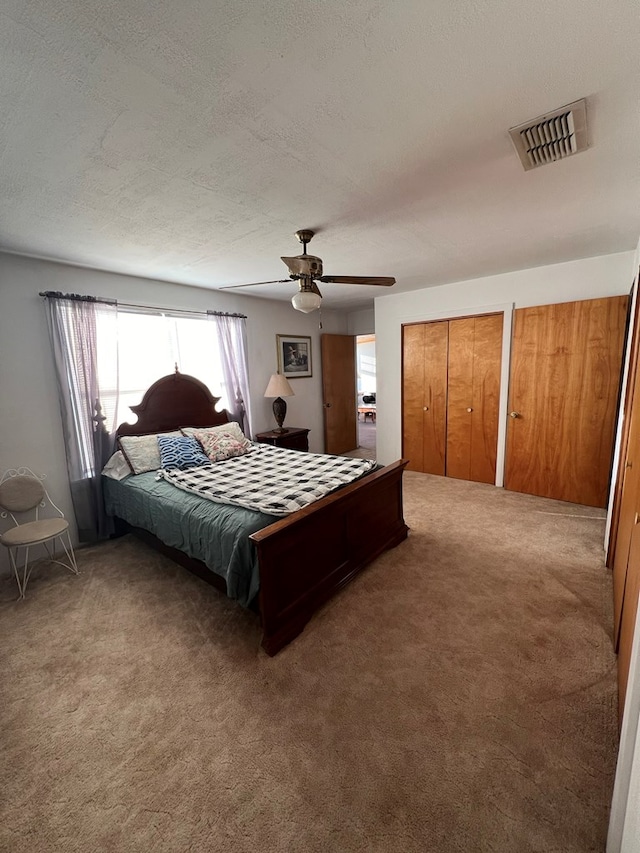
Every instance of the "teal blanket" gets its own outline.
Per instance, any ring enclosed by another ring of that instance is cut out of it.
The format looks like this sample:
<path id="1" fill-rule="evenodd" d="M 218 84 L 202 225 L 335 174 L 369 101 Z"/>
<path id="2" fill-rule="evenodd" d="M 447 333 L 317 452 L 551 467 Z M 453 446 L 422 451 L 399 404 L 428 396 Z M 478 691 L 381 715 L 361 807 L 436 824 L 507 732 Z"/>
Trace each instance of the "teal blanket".
<path id="1" fill-rule="evenodd" d="M 163 542 L 205 563 L 208 568 L 225 579 L 229 596 L 247 608 L 257 594 L 259 587 L 259 570 L 256 548 L 249 539 L 249 535 L 278 520 L 276 517 L 231 505 L 216 503 L 183 491 L 164 480 L 156 480 L 156 472 L 150 472 L 128 477 L 120 482 L 103 476 L 103 488 L 107 514 L 119 517 L 133 526 L 142 528 L 152 533 Z"/>

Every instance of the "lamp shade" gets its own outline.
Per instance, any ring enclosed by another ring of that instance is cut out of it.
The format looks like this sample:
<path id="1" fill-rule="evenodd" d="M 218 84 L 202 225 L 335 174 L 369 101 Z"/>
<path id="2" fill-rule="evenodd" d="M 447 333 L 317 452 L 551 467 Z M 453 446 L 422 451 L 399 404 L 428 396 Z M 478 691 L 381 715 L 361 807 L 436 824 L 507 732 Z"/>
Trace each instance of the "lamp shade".
<path id="1" fill-rule="evenodd" d="M 294 308 L 295 309 L 304 313 L 309 313 L 319 308 L 321 304 L 321 298 L 316 292 L 303 290 L 297 293 L 293 296 L 291 301 Z"/>
<path id="2" fill-rule="evenodd" d="M 281 374 L 273 374 L 270 378 L 269 382 L 264 394 L 265 397 L 277 397 L 294 396 L 294 392 L 289 383 L 286 377 Z"/>

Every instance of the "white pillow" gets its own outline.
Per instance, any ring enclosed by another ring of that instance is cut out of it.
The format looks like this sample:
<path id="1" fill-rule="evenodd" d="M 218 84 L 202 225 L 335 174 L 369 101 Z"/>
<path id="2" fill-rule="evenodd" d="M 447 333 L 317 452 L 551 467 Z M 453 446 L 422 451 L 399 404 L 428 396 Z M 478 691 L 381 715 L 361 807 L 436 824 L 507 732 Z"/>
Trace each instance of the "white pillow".
<path id="1" fill-rule="evenodd" d="M 131 469 L 122 451 L 117 450 L 110 458 L 103 469 L 102 474 L 115 480 L 122 480 L 131 475 Z"/>
<path id="2" fill-rule="evenodd" d="M 130 467 L 134 474 L 138 474 L 161 469 L 160 453 L 157 441 L 158 433 L 139 436 L 119 436 L 119 444 Z M 181 436 L 180 430 L 161 434 L 159 435 Z"/>
<path id="3" fill-rule="evenodd" d="M 225 433 L 229 434 L 241 444 L 244 448 L 248 448 L 252 446 L 252 442 L 245 436 L 239 424 L 233 420 L 224 424 L 208 427 L 181 427 L 182 434 L 193 436 L 196 432 L 207 433 Z"/>

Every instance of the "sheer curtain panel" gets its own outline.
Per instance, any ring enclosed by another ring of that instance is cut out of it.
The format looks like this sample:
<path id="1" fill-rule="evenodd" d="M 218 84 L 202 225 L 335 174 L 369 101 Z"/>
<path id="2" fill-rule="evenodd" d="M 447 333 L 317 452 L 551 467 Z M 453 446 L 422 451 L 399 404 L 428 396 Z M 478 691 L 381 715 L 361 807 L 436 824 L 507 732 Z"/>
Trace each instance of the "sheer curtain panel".
<path id="1" fill-rule="evenodd" d="M 214 327 L 219 347 L 224 386 L 227 391 L 231 415 L 239 423 L 247 437 L 251 438 L 252 434 L 250 417 L 249 394 L 248 359 L 246 332 L 246 317 L 211 313 L 207 316 Z"/>
<path id="2" fill-rule="evenodd" d="M 112 532 L 110 519 L 105 515 L 101 484 L 101 471 L 113 449 L 113 434 L 118 421 L 118 407 L 112 408 L 108 420 L 102 412 L 102 394 L 118 398 L 118 365 L 117 306 L 87 297 L 80 298 L 47 293 L 45 299 L 46 313 L 56 372 L 68 473 L 80 542 L 92 542 L 106 537 Z M 113 367 L 102 380 L 117 387 L 102 388 L 98 372 L 98 346 L 101 354 Z"/>

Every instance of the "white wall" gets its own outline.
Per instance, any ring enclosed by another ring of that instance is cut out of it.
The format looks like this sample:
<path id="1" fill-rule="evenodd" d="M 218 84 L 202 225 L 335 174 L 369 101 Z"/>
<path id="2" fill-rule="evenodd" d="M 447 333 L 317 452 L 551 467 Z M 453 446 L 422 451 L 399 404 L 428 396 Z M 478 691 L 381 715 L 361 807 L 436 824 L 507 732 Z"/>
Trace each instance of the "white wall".
<path id="1" fill-rule="evenodd" d="M 320 338 L 317 313 L 307 315 L 294 311 L 289 302 L 278 302 L 157 281 L 119 275 L 0 253 L 0 473 L 8 468 L 25 465 L 47 475 L 47 482 L 66 514 L 72 517 L 65 463 L 60 414 L 43 303 L 38 293 L 45 290 L 81 293 L 168 308 L 238 312 L 247 315 L 252 424 L 255 432 L 274 428 L 272 400 L 263 397 L 269 377 L 277 369 L 276 334 L 311 335 L 313 376 L 292 381 L 295 396 L 288 398 L 286 424 L 310 428 L 310 449 L 317 453 L 324 450 L 321 387 Z M 323 333 L 347 334 L 347 314 L 322 310 Z M 7 570 L 6 554 L 0 549 L 0 570 Z"/>
<path id="2" fill-rule="evenodd" d="M 347 334 L 356 335 L 373 334 L 375 330 L 375 315 L 374 308 L 355 311 L 348 314 L 348 321 Z"/>
<path id="3" fill-rule="evenodd" d="M 377 456 L 379 461 L 387 464 L 400 457 L 402 448 L 401 419 L 401 324 L 433 319 L 500 310 L 507 304 L 515 308 L 626 294 L 630 291 L 633 278 L 633 251 L 470 280 L 406 293 L 384 295 L 375 299 L 375 324 L 377 363 Z"/>

